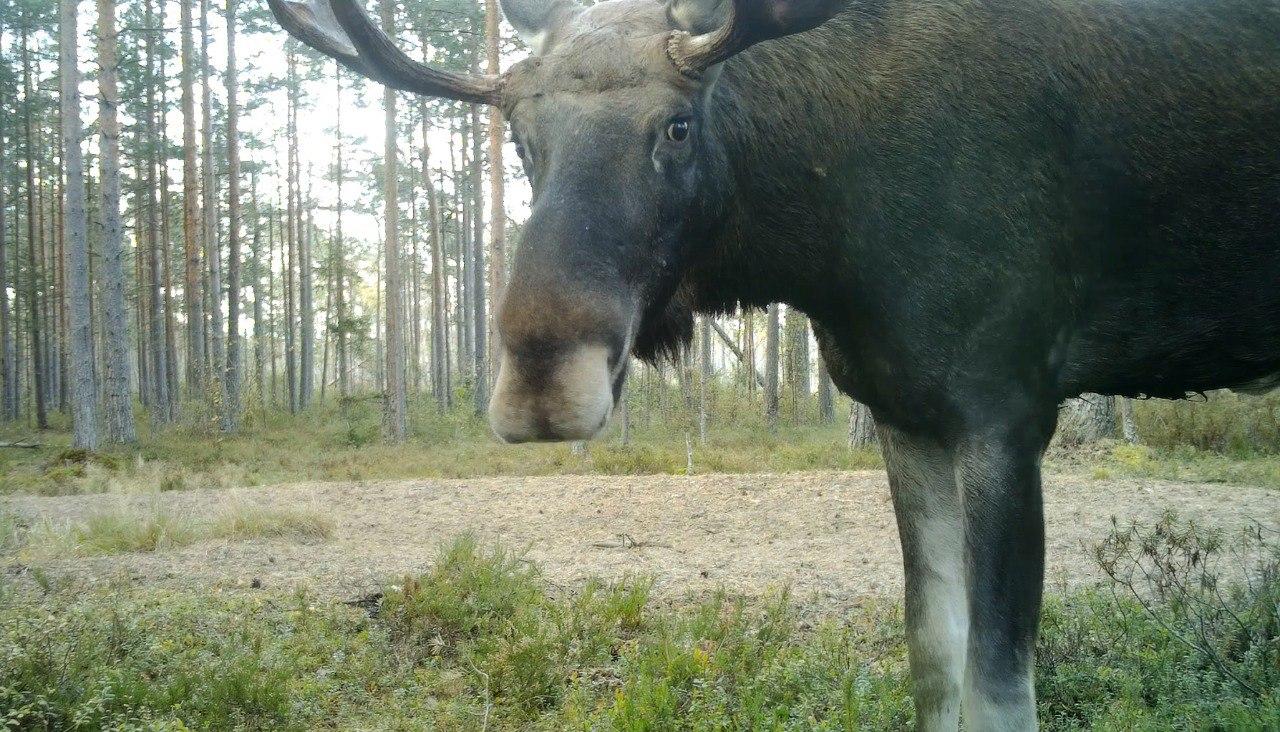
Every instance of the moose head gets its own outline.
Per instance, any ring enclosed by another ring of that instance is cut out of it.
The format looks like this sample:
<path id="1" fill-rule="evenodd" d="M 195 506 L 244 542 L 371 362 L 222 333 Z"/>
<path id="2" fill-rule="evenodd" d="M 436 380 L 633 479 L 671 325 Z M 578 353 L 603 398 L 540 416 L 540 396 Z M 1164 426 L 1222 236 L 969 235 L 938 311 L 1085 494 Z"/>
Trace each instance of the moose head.
<path id="1" fill-rule="evenodd" d="M 650 360 L 688 337 L 692 313 L 681 283 L 721 215 L 733 187 L 721 129 L 708 102 L 725 61 L 753 44 L 812 29 L 837 13 L 843 0 L 612 0 L 584 8 L 571 0 L 503 0 L 504 14 L 535 54 L 500 75 L 465 75 L 434 68 L 409 58 L 354 0 L 268 0 L 280 24 L 294 36 L 368 78 L 406 92 L 497 106 L 509 121 L 515 146 L 533 188 L 531 213 L 515 252 L 511 275 L 495 314 L 502 350 L 489 415 L 493 430 L 506 441 L 589 439 L 604 427 L 621 392 L 630 353 Z"/>

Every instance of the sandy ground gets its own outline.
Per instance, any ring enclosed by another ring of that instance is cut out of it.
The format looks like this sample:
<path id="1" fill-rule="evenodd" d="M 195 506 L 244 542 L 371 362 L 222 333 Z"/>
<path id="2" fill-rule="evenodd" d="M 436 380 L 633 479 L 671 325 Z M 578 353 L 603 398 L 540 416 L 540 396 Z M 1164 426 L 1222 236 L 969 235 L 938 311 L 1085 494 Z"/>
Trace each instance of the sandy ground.
<path id="1" fill-rule="evenodd" d="M 464 532 L 526 550 L 554 587 L 571 588 L 590 577 L 616 578 L 629 574 L 653 575 L 658 594 L 673 599 L 721 588 L 751 596 L 785 585 L 813 611 L 838 613 L 874 596 L 896 595 L 901 589 L 900 549 L 883 471 L 693 476 L 573 476 L 312 484 L 220 491 L 197 491 L 131 496 L 12 497 L 0 499 L 0 508 L 15 512 L 23 522 L 69 522 L 120 504 L 156 505 L 194 517 L 214 516 L 230 501 L 313 508 L 336 518 L 338 528 L 332 540 L 307 544 L 280 540 L 210 541 L 165 551 L 79 559 L 37 560 L 0 555 L 6 572 L 19 576 L 35 565 L 52 576 L 67 575 L 83 581 L 127 580 L 180 587 L 247 588 L 255 582 L 276 589 L 306 585 L 322 597 L 359 598 L 393 577 L 428 566 L 443 543 Z M 1138 480 L 1096 480 L 1059 474 L 1045 479 L 1049 574 L 1052 585 L 1077 585 L 1098 579 L 1090 558 L 1091 547 L 1110 530 L 1111 520 L 1148 522 L 1168 508 L 1205 524 L 1230 530 L 1255 521 L 1280 529 L 1280 492 L 1249 487 Z"/>

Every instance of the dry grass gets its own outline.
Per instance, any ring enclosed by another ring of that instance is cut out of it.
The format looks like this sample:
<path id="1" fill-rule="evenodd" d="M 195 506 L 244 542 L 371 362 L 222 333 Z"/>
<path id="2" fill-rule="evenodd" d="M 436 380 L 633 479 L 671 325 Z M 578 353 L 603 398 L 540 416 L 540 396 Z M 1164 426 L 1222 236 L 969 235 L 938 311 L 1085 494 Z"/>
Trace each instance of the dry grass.
<path id="1" fill-rule="evenodd" d="M 315 508 L 289 508 L 268 507 L 246 502 L 230 507 L 214 521 L 209 530 L 210 537 L 232 540 L 245 540 L 261 538 L 288 539 L 305 542 L 325 541 L 332 538 L 336 529 L 336 521 L 330 516 Z"/>
<path id="2" fill-rule="evenodd" d="M 257 539 L 282 539 L 303 542 L 316 542 L 331 539 L 337 526 L 334 519 L 320 510 L 312 508 L 272 508 L 246 502 L 231 505 L 210 521 L 199 521 L 183 516 L 156 504 L 125 504 L 97 511 L 82 520 L 60 525 L 48 522 L 35 526 L 22 537 L 14 522 L 7 517 L 0 517 L 0 548 L 21 550 L 24 555 L 44 558 L 106 555 L 170 550 L 197 542 L 212 540 L 243 541 Z"/>

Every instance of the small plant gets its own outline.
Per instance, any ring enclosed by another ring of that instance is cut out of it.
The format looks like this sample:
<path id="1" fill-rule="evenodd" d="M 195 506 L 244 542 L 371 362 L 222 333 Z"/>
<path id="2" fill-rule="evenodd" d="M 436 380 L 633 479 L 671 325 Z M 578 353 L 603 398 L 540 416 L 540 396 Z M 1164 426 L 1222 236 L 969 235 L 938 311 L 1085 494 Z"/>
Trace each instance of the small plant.
<path id="1" fill-rule="evenodd" d="M 1163 627 L 1171 638 L 1189 649 L 1202 664 L 1232 681 L 1245 696 L 1258 701 L 1275 691 L 1280 682 L 1280 548 L 1271 543 L 1267 530 L 1256 523 L 1228 543 L 1219 532 L 1204 529 L 1191 522 L 1180 522 L 1173 513 L 1166 513 L 1152 528 L 1142 529 L 1135 525 L 1122 529 L 1117 526 L 1096 551 L 1097 562 L 1112 583 L 1112 591 L 1135 603 L 1151 619 Z"/>

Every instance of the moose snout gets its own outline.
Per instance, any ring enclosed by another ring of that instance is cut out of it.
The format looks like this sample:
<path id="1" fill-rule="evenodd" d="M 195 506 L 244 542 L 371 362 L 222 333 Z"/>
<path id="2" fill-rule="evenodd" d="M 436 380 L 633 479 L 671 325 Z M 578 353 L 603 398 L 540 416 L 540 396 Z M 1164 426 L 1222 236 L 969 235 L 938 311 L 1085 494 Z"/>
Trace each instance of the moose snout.
<path id="1" fill-rule="evenodd" d="M 609 350 L 599 345 L 573 345 L 553 353 L 518 353 L 503 348 L 497 378 L 489 409 L 489 421 L 494 432 L 503 440 L 510 443 L 590 439 L 603 430 L 612 411 L 613 398 Z"/>

